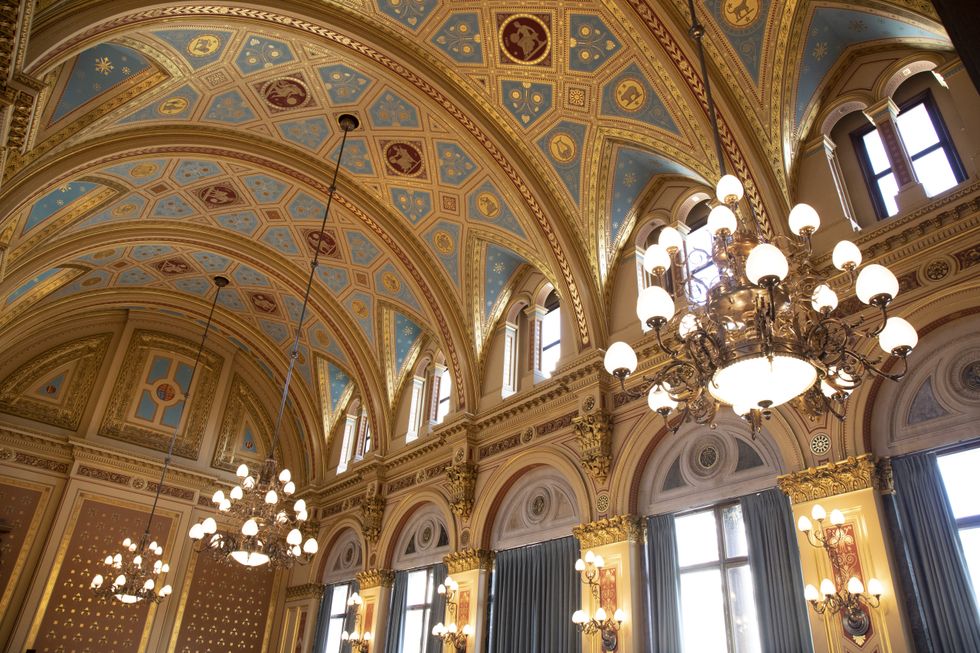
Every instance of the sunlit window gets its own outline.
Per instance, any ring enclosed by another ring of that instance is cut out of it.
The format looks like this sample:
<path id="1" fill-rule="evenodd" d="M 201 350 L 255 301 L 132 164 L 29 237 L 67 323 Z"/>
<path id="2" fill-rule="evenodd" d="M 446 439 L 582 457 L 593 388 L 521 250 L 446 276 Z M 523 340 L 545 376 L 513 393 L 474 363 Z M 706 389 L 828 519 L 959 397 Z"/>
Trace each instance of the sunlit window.
<path id="1" fill-rule="evenodd" d="M 751 572 L 748 560 L 748 549 L 740 504 L 730 504 L 677 516 L 675 522 L 679 569 L 682 637 L 684 653 L 722 652 L 735 653 L 758 653 L 761 648 Z"/>
<path id="2" fill-rule="evenodd" d="M 898 130 L 913 165 L 914 170 L 927 195 L 931 197 L 950 189 L 965 179 L 962 167 L 940 114 L 931 93 L 927 92 L 903 104 L 897 119 Z M 879 218 L 896 215 L 899 211 L 895 198 L 899 188 L 880 135 L 877 129 L 870 125 L 855 132 L 854 139 L 865 176 L 871 191 L 873 203 Z"/>
<path id="3" fill-rule="evenodd" d="M 401 642 L 401 653 L 423 653 L 428 635 L 431 629 L 431 614 L 434 595 L 434 574 L 432 568 L 415 571 L 408 573 L 405 613 Z"/>
<path id="4" fill-rule="evenodd" d="M 337 472 L 339 474 L 346 471 L 351 460 L 353 452 L 355 434 L 357 427 L 357 418 L 356 414 L 348 414 L 346 418 L 341 445 L 341 449 Z"/>
<path id="5" fill-rule="evenodd" d="M 541 330 L 541 373 L 548 378 L 557 367 L 561 352 L 561 338 L 560 307 L 556 296 L 553 292 L 547 305 L 549 309 L 542 319 Z"/>
<path id="6" fill-rule="evenodd" d="M 504 328 L 504 345 L 503 362 L 502 397 L 506 398 L 514 394 L 517 390 L 517 365 L 518 333 L 516 325 L 507 323 Z"/>
<path id="7" fill-rule="evenodd" d="M 413 378 L 412 389 L 412 393 L 410 401 L 406 441 L 410 442 L 418 438 L 422 420 L 425 382 L 424 377 L 417 376 Z"/>
<path id="8" fill-rule="evenodd" d="M 708 207 L 707 203 L 702 203 L 693 209 L 688 223 L 691 229 L 685 240 L 686 262 L 686 294 L 691 301 L 701 304 L 707 300 L 707 291 L 719 281 L 719 270 L 712 257 L 713 243 L 713 236 L 706 226 Z"/>
<path id="9" fill-rule="evenodd" d="M 938 463 L 946 491 L 958 529 L 963 552 L 978 604 L 980 604 L 980 498 L 977 493 L 976 474 L 980 466 L 980 446 L 968 450 L 952 453 L 938 457 Z"/>
<path id="10" fill-rule="evenodd" d="M 441 370 L 438 391 L 438 399 L 435 422 L 439 425 L 448 414 L 450 409 L 450 399 L 452 387 L 452 383 L 448 368 Z"/>
<path id="11" fill-rule="evenodd" d="M 330 611 L 328 619 L 326 645 L 321 653 L 341 653 L 342 635 L 346 625 L 347 609 L 347 601 L 350 589 L 350 584 L 333 586 L 330 600 Z"/>

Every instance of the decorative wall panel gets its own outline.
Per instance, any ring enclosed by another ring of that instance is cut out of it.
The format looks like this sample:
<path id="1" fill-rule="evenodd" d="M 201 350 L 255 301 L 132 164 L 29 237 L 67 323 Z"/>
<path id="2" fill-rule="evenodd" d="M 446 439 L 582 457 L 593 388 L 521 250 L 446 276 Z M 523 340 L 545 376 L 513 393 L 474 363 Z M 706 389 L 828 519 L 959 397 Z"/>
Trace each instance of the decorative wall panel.
<path id="1" fill-rule="evenodd" d="M 207 350 L 203 352 L 193 388 L 186 388 L 198 344 L 190 340 L 138 329 L 133 334 L 108 404 L 99 433 L 107 437 L 131 442 L 166 452 L 173 429 L 180 426 L 180 434 L 174 448 L 174 454 L 187 458 L 197 458 L 223 358 Z M 189 390 L 192 397 L 189 409 L 185 408 L 183 399 Z"/>
<path id="2" fill-rule="evenodd" d="M 123 539 L 141 534 L 145 528 L 148 512 L 138 509 L 133 505 L 106 498 L 91 498 L 83 495 L 76 503 L 54 562 L 28 641 L 28 647 L 40 651 L 110 651 L 117 653 L 145 651 L 152 615 L 157 607 L 138 604 L 129 606 L 105 602 L 91 594 L 90 585 L 92 577 L 102 571 L 101 561 L 109 554 L 119 550 Z M 158 513 L 151 528 L 151 536 L 161 543 L 167 553 L 172 552 L 172 544 L 168 539 L 173 518 Z"/>
<path id="3" fill-rule="evenodd" d="M 0 477 L 0 519 L 6 531 L 0 534 L 0 614 L 5 614 L 18 579 L 24 569 L 25 561 L 35 537 L 47 502 L 50 489 L 44 486 L 6 477 Z"/>
<path id="4" fill-rule="evenodd" d="M 251 464 L 263 461 L 268 454 L 273 428 L 273 424 L 258 398 L 242 377 L 236 374 L 233 379 L 229 396 L 224 413 L 212 462 L 213 467 L 233 472 L 243 462 Z"/>
<path id="5" fill-rule="evenodd" d="M 269 629 L 270 604 L 273 598 L 276 575 L 268 567 L 248 568 L 233 562 L 222 562 L 205 555 L 196 557 L 192 578 L 182 595 L 177 638 L 170 653 L 245 652 L 261 653 L 266 648 Z"/>

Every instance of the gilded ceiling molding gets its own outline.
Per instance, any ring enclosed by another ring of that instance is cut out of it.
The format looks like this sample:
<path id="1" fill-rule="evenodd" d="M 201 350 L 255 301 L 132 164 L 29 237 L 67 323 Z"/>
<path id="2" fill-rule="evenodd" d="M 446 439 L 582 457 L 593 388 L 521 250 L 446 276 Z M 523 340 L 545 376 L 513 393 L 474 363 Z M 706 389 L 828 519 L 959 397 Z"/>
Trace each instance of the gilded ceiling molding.
<path id="1" fill-rule="evenodd" d="M 211 464 L 215 468 L 234 472 L 241 462 L 255 463 L 264 459 L 269 453 L 274 426 L 260 399 L 237 372 L 233 378 L 225 408 Z M 238 443 L 246 414 L 252 419 L 264 448 L 261 454 L 245 460 L 236 456 L 235 448 Z M 277 457 L 281 456 L 281 451 L 276 451 Z"/>
<path id="2" fill-rule="evenodd" d="M 368 59 L 412 84 L 449 114 L 480 143 L 516 188 L 539 226 L 543 237 L 550 247 L 565 284 L 565 291 L 562 295 L 575 314 L 578 339 L 582 347 L 592 343 L 589 325 L 577 280 L 558 234 L 528 183 L 506 155 L 468 114 L 449 97 L 409 67 L 351 36 L 299 18 L 251 8 L 208 5 L 153 8 L 135 12 L 106 21 L 72 37 L 35 65 L 42 68 L 46 61 L 94 36 L 152 20 L 183 17 L 220 16 L 224 18 L 238 18 L 273 23 L 279 28 L 287 27 L 318 36 Z M 748 184 L 745 193 L 749 195 Z"/>
<path id="3" fill-rule="evenodd" d="M 618 515 L 578 526 L 573 529 L 573 534 L 579 541 L 582 548 L 592 548 L 621 542 L 640 543 L 645 542 L 645 531 L 642 518 L 634 515 Z"/>
<path id="4" fill-rule="evenodd" d="M 162 451 L 167 451 L 167 433 L 162 430 L 145 427 L 133 423 L 130 418 L 130 407 L 138 398 L 135 390 L 146 367 L 152 350 L 175 353 L 193 359 L 197 351 L 197 344 L 184 338 L 143 330 L 136 330 L 132 335 L 118 376 L 110 397 L 99 433 L 103 436 Z M 187 422 L 173 449 L 173 454 L 186 458 L 194 459 L 198 456 L 223 360 L 220 356 L 206 349 L 201 354 L 201 370 L 194 387 L 189 389 L 191 397 L 190 406 L 185 406 L 188 415 L 180 417 Z"/>
<path id="5" fill-rule="evenodd" d="M 104 333 L 74 340 L 50 349 L 22 365 L 0 384 L 0 411 L 73 431 L 78 429 L 96 381 L 98 373 L 113 335 Z M 49 401 L 41 394 L 34 398 L 28 394 L 38 386 L 53 380 L 45 377 L 58 372 L 59 368 L 65 368 L 64 387 L 59 390 L 65 394 L 60 401 Z"/>
<path id="6" fill-rule="evenodd" d="M 796 504 L 869 488 L 890 491 L 891 487 L 891 466 L 889 461 L 876 461 L 873 454 L 863 454 L 856 457 L 850 457 L 841 461 L 826 464 L 778 477 L 778 487 Z"/>
<path id="7" fill-rule="evenodd" d="M 308 583 L 304 584 L 287 587 L 285 596 L 287 601 L 319 600 L 323 598 L 327 586 L 317 583 Z"/>
<path id="8" fill-rule="evenodd" d="M 451 553 L 444 557 L 444 562 L 448 569 L 448 574 L 456 574 L 473 570 L 492 570 L 495 559 L 495 552 L 490 550 L 469 548 L 465 550 Z"/>
<path id="9" fill-rule="evenodd" d="M 612 415 L 604 410 L 597 410 L 590 413 L 573 418 L 572 423 L 575 430 L 580 450 L 580 464 L 598 486 L 604 483 L 608 477 L 612 460 Z"/>
<path id="10" fill-rule="evenodd" d="M 472 512 L 475 496 L 475 490 L 478 471 L 478 466 L 473 463 L 463 461 L 455 462 L 445 469 L 448 490 L 450 498 L 450 506 L 453 513 L 462 520 L 468 520 Z"/>
<path id="11" fill-rule="evenodd" d="M 382 569 L 371 569 L 356 573 L 355 577 L 359 584 L 360 591 L 382 587 L 390 587 L 394 584 L 395 574 L 394 570 Z"/>

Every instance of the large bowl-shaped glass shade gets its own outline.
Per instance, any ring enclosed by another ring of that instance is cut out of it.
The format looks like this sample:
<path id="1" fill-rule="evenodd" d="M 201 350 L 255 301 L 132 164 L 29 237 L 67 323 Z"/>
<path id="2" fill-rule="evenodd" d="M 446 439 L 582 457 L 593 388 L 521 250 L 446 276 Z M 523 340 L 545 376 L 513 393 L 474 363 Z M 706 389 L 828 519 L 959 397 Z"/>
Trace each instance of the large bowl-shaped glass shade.
<path id="1" fill-rule="evenodd" d="M 811 233 L 816 231 L 820 224 L 820 219 L 816 210 L 808 204 L 804 203 L 799 203 L 792 208 L 789 214 L 788 219 L 790 229 L 794 235 L 800 236 L 805 230 Z"/>
<path id="2" fill-rule="evenodd" d="M 650 286 L 641 291 L 637 299 L 636 313 L 641 322 L 644 326 L 649 320 L 657 318 L 668 320 L 673 316 L 675 308 L 673 300 L 668 292 L 662 288 L 657 286 Z"/>
<path id="3" fill-rule="evenodd" d="M 754 408 L 767 405 L 771 407 L 778 406 L 802 394 L 814 384 L 818 372 L 810 363 L 799 357 L 782 354 L 775 354 L 771 361 L 764 356 L 739 359 L 717 371 L 708 387 L 710 394 L 720 401 L 733 406 L 750 406 Z"/>
<path id="4" fill-rule="evenodd" d="M 633 373 L 637 367 L 638 361 L 635 351 L 626 342 L 618 341 L 611 344 L 607 350 L 604 359 L 604 366 L 607 372 L 611 374 L 620 369 L 625 369 L 629 373 Z"/>
<path id="5" fill-rule="evenodd" d="M 834 248 L 832 255 L 832 260 L 835 267 L 840 270 L 844 270 L 851 266 L 859 266 L 862 260 L 862 255 L 859 248 L 853 242 L 846 240 L 841 240 Z"/>
<path id="6" fill-rule="evenodd" d="M 895 316 L 896 317 L 889 317 L 884 328 L 880 333 L 878 337 L 880 347 L 889 354 L 893 354 L 906 349 L 912 349 L 917 345 L 918 339 L 917 333 L 913 326 L 903 318 Z"/>
<path id="7" fill-rule="evenodd" d="M 898 281 L 894 274 L 884 266 L 877 264 L 870 264 L 862 268 L 857 278 L 855 286 L 856 294 L 863 303 L 868 305 L 875 296 L 886 295 L 891 299 L 895 299 L 899 291 Z"/>
<path id="8" fill-rule="evenodd" d="M 753 248 L 750 252 L 745 265 L 746 275 L 752 283 L 757 284 L 764 278 L 777 278 L 781 281 L 788 273 L 788 263 L 784 254 L 774 245 L 767 243 L 762 243 Z"/>
<path id="9" fill-rule="evenodd" d="M 269 556 L 261 552 L 247 551 L 240 550 L 231 552 L 231 557 L 237 562 L 248 567 L 255 567 L 260 566 L 269 562 Z"/>

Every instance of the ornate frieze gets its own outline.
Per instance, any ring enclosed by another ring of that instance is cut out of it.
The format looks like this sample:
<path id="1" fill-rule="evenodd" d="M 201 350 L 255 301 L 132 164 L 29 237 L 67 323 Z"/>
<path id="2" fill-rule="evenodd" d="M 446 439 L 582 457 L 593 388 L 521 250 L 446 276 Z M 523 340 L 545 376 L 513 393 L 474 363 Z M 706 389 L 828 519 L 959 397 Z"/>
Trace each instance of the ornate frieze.
<path id="1" fill-rule="evenodd" d="M 481 459 L 494 455 L 518 446 L 521 442 L 521 434 L 514 434 L 512 435 L 479 448 L 478 454 Z"/>
<path id="2" fill-rule="evenodd" d="M 777 486 L 796 504 L 863 489 L 871 488 L 889 491 L 891 486 L 891 465 L 887 462 L 876 462 L 873 454 L 864 454 L 857 457 L 850 457 L 841 461 L 829 463 L 779 477 Z"/>
<path id="3" fill-rule="evenodd" d="M 116 472 L 91 467 L 84 465 L 79 465 L 76 471 L 76 475 L 123 485 L 129 485 L 131 481 L 132 477 Z"/>
<path id="4" fill-rule="evenodd" d="M 420 470 L 415 473 L 400 478 L 387 484 L 386 490 L 387 494 L 406 489 L 425 482 L 440 475 L 448 467 L 448 463 L 443 462 L 436 465 Z"/>
<path id="5" fill-rule="evenodd" d="M 323 597 L 327 586 L 317 583 L 307 583 L 288 587 L 286 591 L 286 600 L 289 601 L 314 599 L 319 600 Z"/>
<path id="6" fill-rule="evenodd" d="M 445 469 L 450 499 L 450 505 L 453 512 L 456 516 L 464 520 L 468 520 L 472 511 L 475 495 L 475 490 L 478 468 L 476 464 L 468 462 L 456 462 Z"/>
<path id="7" fill-rule="evenodd" d="M 574 426 L 580 450 L 580 461 L 583 468 L 597 484 L 604 484 L 608 476 L 612 458 L 612 416 L 604 410 L 599 410 L 594 412 L 573 418 L 572 422 Z"/>
<path id="8" fill-rule="evenodd" d="M 450 574 L 454 574 L 477 569 L 484 570 L 491 570 L 493 566 L 495 558 L 495 552 L 484 549 L 467 549 L 465 550 L 451 553 L 444 557 L 444 561 Z"/>
<path id="9" fill-rule="evenodd" d="M 395 571 L 384 569 L 370 569 L 357 573 L 355 576 L 362 591 L 379 587 L 392 587 L 395 576 Z"/>
<path id="10" fill-rule="evenodd" d="M 376 543 L 381 531 L 382 521 L 385 505 L 385 498 L 379 495 L 375 494 L 365 498 L 361 505 L 362 523 L 362 531 L 365 538 L 368 542 L 372 544 Z"/>
<path id="11" fill-rule="evenodd" d="M 582 547 L 587 548 L 596 547 L 621 542 L 644 542 L 644 532 L 642 519 L 634 515 L 617 515 L 573 528 L 573 535 L 579 540 Z"/>

